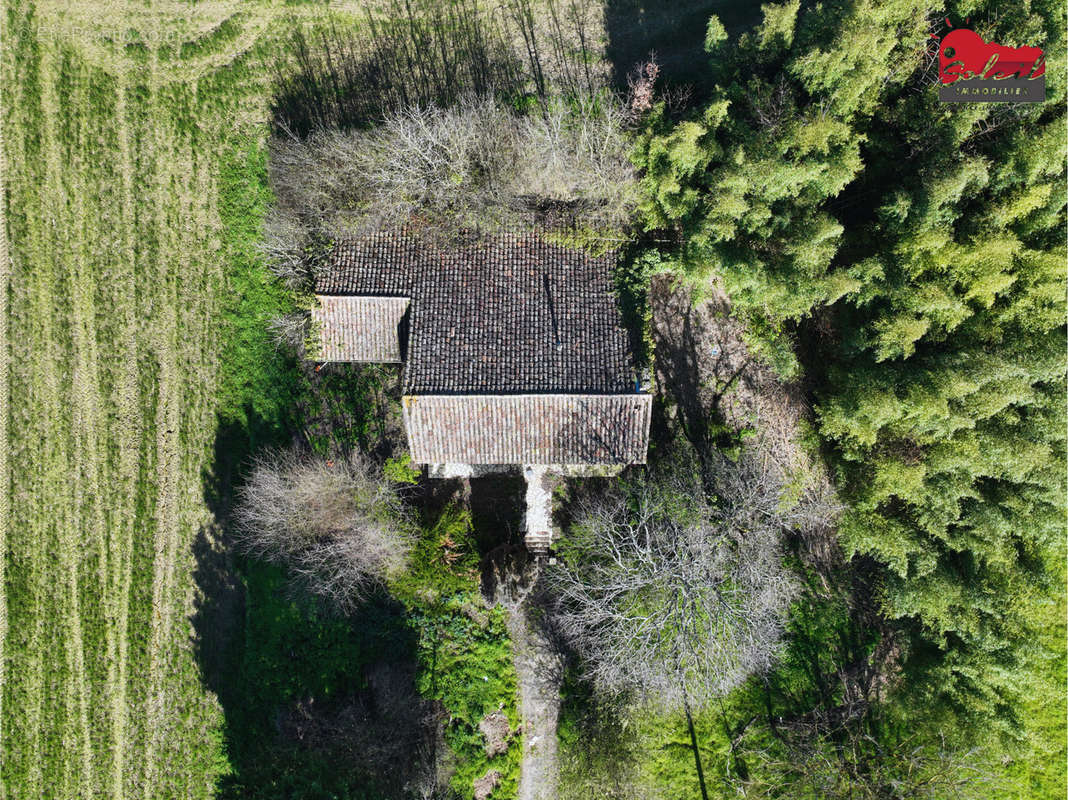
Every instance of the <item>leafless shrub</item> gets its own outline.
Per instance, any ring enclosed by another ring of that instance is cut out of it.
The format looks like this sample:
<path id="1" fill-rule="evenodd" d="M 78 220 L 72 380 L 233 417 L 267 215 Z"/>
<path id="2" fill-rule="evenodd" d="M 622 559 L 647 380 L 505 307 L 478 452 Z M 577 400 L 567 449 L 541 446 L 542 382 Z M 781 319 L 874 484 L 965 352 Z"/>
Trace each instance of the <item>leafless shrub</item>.
<path id="1" fill-rule="evenodd" d="M 637 65 L 628 76 L 627 80 L 628 88 L 628 100 L 627 105 L 632 117 L 635 121 L 652 108 L 654 97 L 654 86 L 660 71 L 660 67 L 656 60 L 655 55 L 651 55 L 648 61 Z"/>
<path id="2" fill-rule="evenodd" d="M 490 97 L 467 97 L 453 108 L 419 107 L 391 114 L 376 129 L 352 131 L 320 131 L 305 139 L 277 136 L 271 144 L 271 180 L 278 202 L 268 228 L 276 237 L 270 245 L 279 273 L 299 280 L 305 268 L 298 258 L 313 230 L 327 239 L 420 222 L 449 233 L 464 228 L 519 228 L 531 225 L 533 210 L 550 203 L 568 207 L 586 224 L 599 228 L 623 227 L 633 209 L 635 176 L 625 132 L 628 111 L 616 100 L 574 104 L 550 103 L 539 112 L 520 116 Z"/>
<path id="3" fill-rule="evenodd" d="M 289 351 L 301 358 L 305 355 L 307 339 L 310 328 L 310 315 L 305 311 L 300 311 L 272 318 L 268 323 L 268 329 L 272 338 L 279 347 Z"/>
<path id="4" fill-rule="evenodd" d="M 264 221 L 262 236 L 258 242 L 258 248 L 272 270 L 289 288 L 298 290 L 307 287 L 310 281 L 308 250 L 310 244 L 307 230 L 297 215 L 282 207 L 267 215 Z"/>
<path id="5" fill-rule="evenodd" d="M 285 566 L 296 581 L 345 612 L 352 609 L 376 583 L 404 568 L 412 540 L 412 528 L 397 492 L 372 464 L 359 455 L 331 460 L 290 451 L 272 452 L 257 459 L 246 484 L 241 488 L 235 512 L 239 545 L 250 555 Z"/>
<path id="6" fill-rule="evenodd" d="M 607 97 L 596 103 L 591 102 L 575 105 L 552 103 L 541 113 L 512 119 L 518 131 L 518 153 L 520 169 L 514 183 L 508 190 L 509 197 L 563 203 L 576 209 L 582 222 L 596 228 L 620 228 L 626 225 L 634 204 L 635 170 L 628 158 L 630 145 L 625 133 L 629 120 L 626 108 L 617 100 Z"/>
<path id="7" fill-rule="evenodd" d="M 780 536 L 786 525 L 780 503 L 782 493 L 777 474 L 751 449 L 733 461 L 715 452 L 705 461 L 703 481 L 676 472 L 626 485 L 583 501 L 563 548 L 564 563 L 547 576 L 555 601 L 554 617 L 563 635 L 581 655 L 591 682 L 606 694 L 637 693 L 672 708 L 699 706 L 739 685 L 748 675 L 768 668 L 779 648 L 785 612 L 794 591 L 793 582 L 781 563 Z"/>
<path id="8" fill-rule="evenodd" d="M 753 93 L 749 99 L 755 120 L 763 128 L 774 130 L 779 127 L 781 122 L 792 115 L 794 100 L 785 75 L 781 75 L 779 81 L 774 86 L 764 87 Z"/>

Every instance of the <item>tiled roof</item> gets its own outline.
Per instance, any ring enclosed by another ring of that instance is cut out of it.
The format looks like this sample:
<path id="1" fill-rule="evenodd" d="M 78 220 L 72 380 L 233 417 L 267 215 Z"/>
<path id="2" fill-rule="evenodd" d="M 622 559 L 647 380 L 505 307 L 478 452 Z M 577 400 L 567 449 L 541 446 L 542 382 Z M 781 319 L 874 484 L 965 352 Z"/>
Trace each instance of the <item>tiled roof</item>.
<path id="1" fill-rule="evenodd" d="M 650 418 L 651 396 L 646 394 L 610 395 L 446 395 L 404 396 L 403 409 L 412 461 L 418 463 L 525 464 L 612 464 L 645 462 Z"/>
<path id="2" fill-rule="evenodd" d="M 377 234 L 338 244 L 316 283 L 316 294 L 403 295 L 413 298 L 405 379 L 405 394 L 633 393 L 634 381 L 626 336 L 611 285 L 616 254 L 592 257 L 581 251 L 553 245 L 536 235 L 503 235 L 446 249 L 409 235 L 397 232 Z"/>
<path id="3" fill-rule="evenodd" d="M 318 332 L 319 344 L 318 357 L 324 361 L 366 362 L 402 362 L 398 327 L 410 303 L 407 297 L 318 296 L 319 305 L 312 310 L 312 320 Z"/>
<path id="4" fill-rule="evenodd" d="M 333 246 L 325 267 L 316 276 L 315 293 L 325 295 L 355 295 L 410 296 L 413 284 L 423 260 L 424 247 L 418 239 L 395 232 L 376 232 L 358 238 L 338 242 Z"/>

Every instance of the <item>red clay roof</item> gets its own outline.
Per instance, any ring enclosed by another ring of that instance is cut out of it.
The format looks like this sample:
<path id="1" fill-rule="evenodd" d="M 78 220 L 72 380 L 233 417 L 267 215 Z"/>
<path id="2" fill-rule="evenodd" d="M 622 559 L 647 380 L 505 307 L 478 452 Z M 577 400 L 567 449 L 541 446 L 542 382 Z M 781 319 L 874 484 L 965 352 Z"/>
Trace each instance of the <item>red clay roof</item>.
<path id="1" fill-rule="evenodd" d="M 411 297 L 410 335 L 404 381 L 405 394 L 621 394 L 636 391 L 628 339 L 613 290 L 613 273 L 618 260 L 614 251 L 595 258 L 580 250 L 552 244 L 537 234 L 500 234 L 447 247 L 401 232 L 385 232 L 338 243 L 318 276 L 315 290 L 318 295 L 395 295 Z"/>
<path id="2" fill-rule="evenodd" d="M 319 346 L 318 358 L 323 361 L 398 363 L 402 361 L 398 329 L 410 302 L 406 297 L 319 296 L 319 306 L 312 310 L 312 318 L 318 332 Z"/>
<path id="3" fill-rule="evenodd" d="M 474 395 L 458 396 L 424 395 L 403 397 L 403 411 L 412 461 L 418 463 L 527 464 L 614 464 L 645 463 L 651 410 L 651 396 L 646 394 L 622 395 Z"/>

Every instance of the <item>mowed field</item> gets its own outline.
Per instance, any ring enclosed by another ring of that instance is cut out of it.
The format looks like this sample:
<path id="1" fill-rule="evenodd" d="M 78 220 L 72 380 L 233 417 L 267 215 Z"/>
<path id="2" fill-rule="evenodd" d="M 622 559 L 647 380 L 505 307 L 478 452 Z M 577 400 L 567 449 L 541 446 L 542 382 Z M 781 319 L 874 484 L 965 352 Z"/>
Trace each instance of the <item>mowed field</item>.
<path id="1" fill-rule="evenodd" d="M 78 4 L 76 9 L 16 2 L 7 5 L 2 22 L 2 170 L 6 219 L 2 259 L 7 287 L 3 334 L 4 516 L 0 553 L 0 797 L 204 797 L 226 765 L 220 704 L 202 684 L 190 620 L 196 606 L 192 543 L 211 517 L 203 492 L 216 430 L 215 410 L 227 275 L 217 203 L 219 166 L 236 143 L 263 136 L 265 71 L 258 63 L 276 17 L 273 7 L 244 13 L 241 4 L 167 5 Z"/>

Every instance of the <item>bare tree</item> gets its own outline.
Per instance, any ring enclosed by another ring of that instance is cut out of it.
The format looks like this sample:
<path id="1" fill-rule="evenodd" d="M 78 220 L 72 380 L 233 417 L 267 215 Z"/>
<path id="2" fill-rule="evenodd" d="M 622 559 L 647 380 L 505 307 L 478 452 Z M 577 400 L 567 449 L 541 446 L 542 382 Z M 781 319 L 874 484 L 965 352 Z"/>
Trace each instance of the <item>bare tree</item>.
<path id="1" fill-rule="evenodd" d="M 603 8 L 596 0 L 505 0 L 494 5 L 467 0 L 381 0 L 366 9 L 365 23 L 358 31 L 347 25 L 297 29 L 278 64 L 272 108 L 275 129 L 303 137 L 319 129 L 364 127 L 404 108 L 430 106 L 449 107 L 466 94 L 476 94 L 515 98 L 560 96 L 580 100 L 596 98 L 607 86 L 609 68 L 597 30 L 602 26 Z"/>
<path id="2" fill-rule="evenodd" d="M 388 227 L 421 224 L 446 235 L 464 229 L 520 229 L 532 227 L 541 208 L 556 207 L 597 230 L 624 228 L 635 204 L 636 172 L 628 157 L 629 147 L 626 132 L 630 112 L 623 103 L 606 97 L 598 102 L 547 102 L 540 110 L 521 116 L 491 97 L 464 96 L 454 107 L 418 106 L 391 113 L 373 129 L 319 131 L 304 139 L 284 135 L 271 140 L 271 182 L 277 201 L 266 222 L 264 252 L 276 273 L 294 288 L 307 284 L 315 254 L 314 243 Z"/>
<path id="3" fill-rule="evenodd" d="M 312 276 L 308 268 L 312 261 L 310 257 L 311 240 L 308 229 L 304 225 L 301 216 L 285 206 L 281 206 L 273 209 L 265 218 L 262 232 L 263 236 L 257 241 L 257 247 L 277 276 L 291 289 L 300 290 L 311 284 Z"/>
<path id="4" fill-rule="evenodd" d="M 295 354 L 299 358 L 304 358 L 307 348 L 307 342 L 312 326 L 310 314 L 306 311 L 298 311 L 272 318 L 267 324 L 269 333 L 279 348 Z"/>
<path id="5" fill-rule="evenodd" d="M 653 107 L 655 97 L 654 90 L 655 83 L 660 71 L 660 67 L 655 58 L 655 54 L 651 54 L 648 60 L 635 66 L 627 78 L 628 92 L 627 106 L 633 119 L 638 120 Z"/>
<path id="6" fill-rule="evenodd" d="M 706 796 L 692 713 L 742 683 L 748 675 L 768 669 L 779 650 L 787 608 L 796 591 L 794 581 L 783 565 L 780 538 L 796 522 L 812 523 L 806 497 L 792 504 L 785 501 L 781 470 L 757 447 L 749 447 L 734 460 L 717 451 L 650 478 L 620 484 L 606 493 L 581 499 L 574 524 L 561 545 L 562 563 L 547 573 L 547 584 L 554 602 L 553 615 L 559 630 L 580 656 L 588 678 L 605 695 L 635 695 L 686 713 L 699 781 Z"/>
<path id="7" fill-rule="evenodd" d="M 413 527 L 395 489 L 367 459 L 359 455 L 330 460 L 290 450 L 271 452 L 256 459 L 247 483 L 241 488 L 235 512 L 240 546 L 249 554 L 286 567 L 297 582 L 345 612 L 355 607 L 374 585 L 404 568 L 413 538 Z"/>

